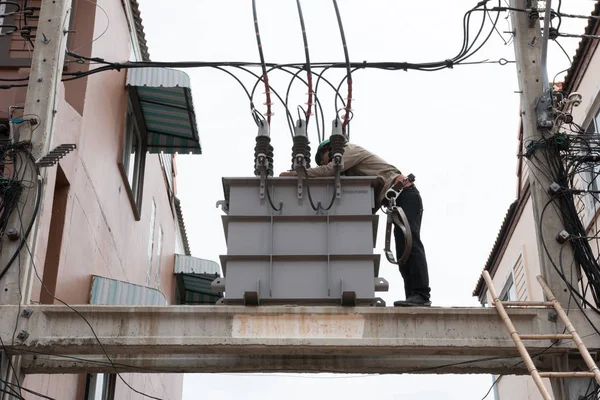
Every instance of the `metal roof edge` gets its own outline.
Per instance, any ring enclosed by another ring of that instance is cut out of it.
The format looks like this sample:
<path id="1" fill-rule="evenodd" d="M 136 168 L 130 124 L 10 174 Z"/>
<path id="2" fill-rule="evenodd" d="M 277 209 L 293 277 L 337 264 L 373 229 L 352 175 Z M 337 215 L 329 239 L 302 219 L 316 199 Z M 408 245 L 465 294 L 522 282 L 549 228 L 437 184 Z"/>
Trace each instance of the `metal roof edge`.
<path id="1" fill-rule="evenodd" d="M 150 59 L 147 42 L 144 31 L 144 27 L 142 23 L 141 13 L 139 8 L 139 4 L 137 0 L 129 0 L 134 20 L 135 26 L 135 31 L 142 54 L 143 61 L 150 61 Z"/>
<path id="2" fill-rule="evenodd" d="M 581 77 L 585 72 L 591 56 L 587 57 L 589 50 L 595 51 L 598 45 L 598 40 L 586 38 L 582 38 L 579 43 L 578 47 L 572 61 L 572 64 L 564 78 L 564 84 L 563 89 L 568 93 L 577 89 Z M 597 34 L 600 30 L 600 20 L 589 18 L 584 33 L 590 35 Z M 589 16 L 600 16 L 600 0 L 597 0 L 593 10 Z"/>
<path id="3" fill-rule="evenodd" d="M 186 230 L 181 206 L 180 201 L 177 196 L 174 196 L 174 200 L 177 216 L 178 222 L 182 236 L 184 249 L 186 256 L 191 256 L 191 252 L 189 243 Z"/>

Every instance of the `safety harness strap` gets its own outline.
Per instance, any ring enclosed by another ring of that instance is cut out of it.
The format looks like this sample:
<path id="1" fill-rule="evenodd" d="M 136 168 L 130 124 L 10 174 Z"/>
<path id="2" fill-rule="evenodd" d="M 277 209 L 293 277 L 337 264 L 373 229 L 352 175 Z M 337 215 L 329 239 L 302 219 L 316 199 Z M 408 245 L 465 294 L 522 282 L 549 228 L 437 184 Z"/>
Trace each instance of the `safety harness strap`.
<path id="1" fill-rule="evenodd" d="M 401 265 L 405 264 L 409 257 L 412 249 L 412 235 L 409 223 L 405 213 L 401 207 L 394 206 L 389 208 L 387 215 L 385 246 L 384 251 L 387 259 L 391 264 Z M 404 251 L 397 262 L 391 249 L 391 239 L 394 223 L 400 228 L 403 233 L 404 239 Z"/>

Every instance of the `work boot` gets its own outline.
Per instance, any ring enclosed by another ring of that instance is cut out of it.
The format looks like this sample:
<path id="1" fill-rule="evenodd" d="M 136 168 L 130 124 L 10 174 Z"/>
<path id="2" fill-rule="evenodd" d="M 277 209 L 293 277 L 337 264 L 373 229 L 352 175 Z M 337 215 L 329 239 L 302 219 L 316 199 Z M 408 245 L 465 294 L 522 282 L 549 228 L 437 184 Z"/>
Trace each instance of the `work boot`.
<path id="1" fill-rule="evenodd" d="M 431 306 L 431 301 L 426 299 L 422 296 L 418 294 L 413 293 L 405 300 L 394 301 L 394 306 L 403 307 L 427 307 Z"/>

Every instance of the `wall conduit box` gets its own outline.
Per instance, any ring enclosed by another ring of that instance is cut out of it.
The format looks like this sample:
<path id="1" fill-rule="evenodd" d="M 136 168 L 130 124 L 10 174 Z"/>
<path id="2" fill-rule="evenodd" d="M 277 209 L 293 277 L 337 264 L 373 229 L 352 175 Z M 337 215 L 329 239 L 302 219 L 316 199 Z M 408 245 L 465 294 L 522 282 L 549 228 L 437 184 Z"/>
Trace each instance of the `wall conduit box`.
<path id="1" fill-rule="evenodd" d="M 279 211 L 274 210 L 267 198 L 260 198 L 260 178 L 222 178 L 225 197 L 222 220 L 227 246 L 227 255 L 220 256 L 224 278 L 218 284 L 224 287 L 225 295 L 222 304 L 268 305 L 272 304 L 309 305 L 384 306 L 383 300 L 374 296 L 376 291 L 387 291 L 388 285 L 385 279 L 378 277 L 380 256 L 372 252 L 376 244 L 378 216 L 373 214 L 375 177 L 341 177 L 342 197 L 335 200 L 331 208 L 326 210 L 335 194 L 335 178 L 313 178 L 303 185 L 304 196 L 298 197 L 298 181 L 296 177 L 274 177 L 268 179 L 267 186 L 274 205 Z M 311 206 L 307 191 L 309 186 L 314 205 L 320 203 L 322 207 L 315 211 Z"/>

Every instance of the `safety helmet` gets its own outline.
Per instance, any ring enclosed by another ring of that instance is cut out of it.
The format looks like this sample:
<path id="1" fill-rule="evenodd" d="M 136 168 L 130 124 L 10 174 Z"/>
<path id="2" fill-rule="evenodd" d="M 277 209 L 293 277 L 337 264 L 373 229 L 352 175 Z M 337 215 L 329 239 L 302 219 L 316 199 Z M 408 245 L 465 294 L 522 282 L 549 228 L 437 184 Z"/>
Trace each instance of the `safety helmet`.
<path id="1" fill-rule="evenodd" d="M 326 149 L 329 145 L 331 140 L 327 139 L 325 140 L 319 144 L 317 151 L 315 155 L 315 161 L 317 165 L 321 165 L 322 159 L 323 159 L 323 155 Z"/>

